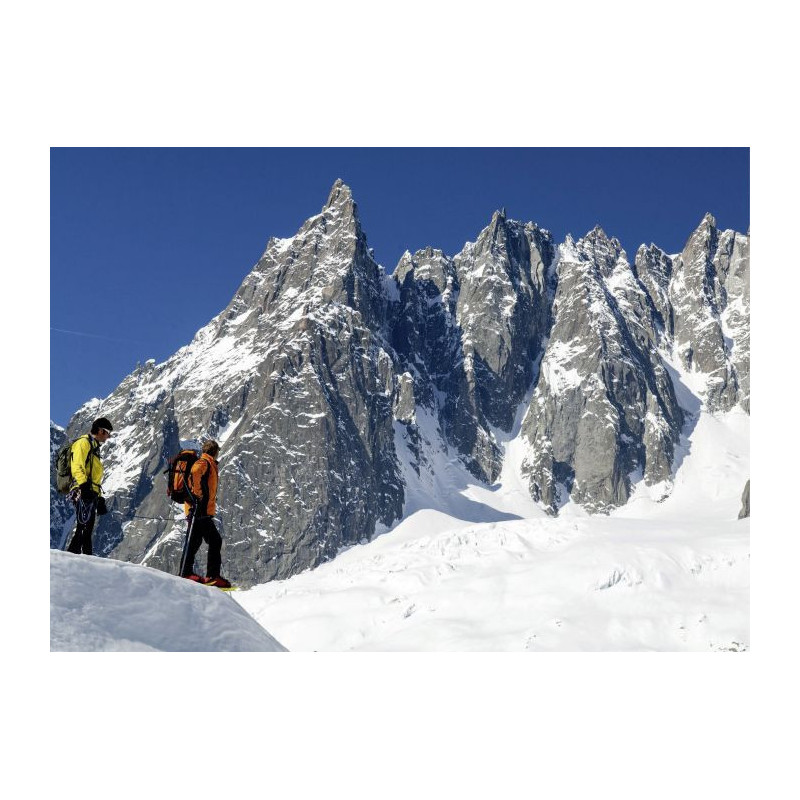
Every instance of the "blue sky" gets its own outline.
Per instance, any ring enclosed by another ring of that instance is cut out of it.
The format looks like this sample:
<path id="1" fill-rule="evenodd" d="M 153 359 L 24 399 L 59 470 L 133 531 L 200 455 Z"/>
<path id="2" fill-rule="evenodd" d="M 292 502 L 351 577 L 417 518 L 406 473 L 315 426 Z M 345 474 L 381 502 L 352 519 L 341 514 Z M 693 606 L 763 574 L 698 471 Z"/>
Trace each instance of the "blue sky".
<path id="1" fill-rule="evenodd" d="M 86 399 L 107 396 L 141 360 L 168 358 L 225 306 L 261 254 L 270 236 L 288 237 L 323 206 L 332 183 L 340 177 L 352 188 L 364 230 L 378 262 L 391 272 L 404 251 L 432 245 L 452 255 L 477 236 L 497 208 L 505 207 L 509 218 L 536 222 L 562 241 L 568 232 L 579 238 L 597 224 L 621 241 L 631 261 L 639 244 L 652 242 L 669 252 L 678 252 L 706 212 L 713 213 L 720 227 L 746 231 L 750 223 L 750 156 L 748 148 L 484 148 L 340 148 L 336 149 L 224 148 L 51 148 L 50 383 L 50 418 L 63 426 Z"/>

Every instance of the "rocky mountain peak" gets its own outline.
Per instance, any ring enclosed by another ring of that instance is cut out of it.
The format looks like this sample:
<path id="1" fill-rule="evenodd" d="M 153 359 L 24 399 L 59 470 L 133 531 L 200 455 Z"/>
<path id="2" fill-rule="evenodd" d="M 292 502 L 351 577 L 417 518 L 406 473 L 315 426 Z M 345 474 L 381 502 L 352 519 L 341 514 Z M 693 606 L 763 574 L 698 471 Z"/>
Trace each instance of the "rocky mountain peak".
<path id="1" fill-rule="evenodd" d="M 714 411 L 732 409 L 737 403 L 749 409 L 749 237 L 743 237 L 731 231 L 719 232 L 714 216 L 707 212 L 675 260 L 673 277 L 669 287 L 670 312 L 674 321 L 674 348 L 676 356 L 686 370 L 705 375 L 705 386 L 701 395 L 708 409 Z"/>
<path id="2" fill-rule="evenodd" d="M 717 245 L 718 233 L 715 217 L 711 213 L 706 213 L 687 241 L 681 253 L 683 263 L 688 267 L 692 267 L 696 270 L 703 271 L 706 260 L 712 259 Z"/>
<path id="3" fill-rule="evenodd" d="M 609 276 L 620 261 L 625 262 L 627 257 L 618 239 L 608 237 L 602 228 L 598 224 L 581 239 L 575 246 L 584 259 L 595 264 L 604 276 Z"/>
<path id="4" fill-rule="evenodd" d="M 587 234 L 584 238 L 588 240 L 608 240 L 608 237 L 603 229 L 600 224 L 596 224 Z"/>
<path id="5" fill-rule="evenodd" d="M 370 326 L 380 326 L 385 309 L 383 274 L 373 257 L 360 224 L 357 207 L 349 187 L 339 179 L 334 184 L 320 213 L 308 219 L 293 237 L 285 239 L 271 239 L 265 253 L 244 281 L 224 316 L 238 318 L 244 308 L 258 309 L 259 313 L 291 315 L 301 308 L 307 319 L 310 310 L 327 307 L 326 315 L 349 308 L 358 315 Z"/>
<path id="6" fill-rule="evenodd" d="M 495 253 L 496 251 L 504 249 L 506 240 L 508 233 L 508 222 L 504 209 L 494 212 L 488 225 L 481 231 L 476 240 L 473 247 L 465 248 L 460 255 L 463 256 L 466 250 L 473 250 L 477 252 Z"/>
<path id="7" fill-rule="evenodd" d="M 331 189 L 327 200 L 325 204 L 325 208 L 329 208 L 338 205 L 351 206 L 355 205 L 353 198 L 352 191 L 349 186 L 344 183 L 342 179 L 337 178 Z"/>
<path id="8" fill-rule="evenodd" d="M 366 239 L 361 228 L 357 204 L 354 199 L 350 187 L 343 183 L 341 179 L 337 179 L 330 191 L 328 199 L 321 212 L 320 218 L 316 219 L 317 224 L 322 224 L 324 230 L 335 229 L 337 225 L 348 230 L 366 243 Z"/>
<path id="9" fill-rule="evenodd" d="M 271 239 L 264 256 L 278 255 L 280 260 L 288 252 L 297 261 L 305 260 L 311 266 L 325 261 L 331 250 L 335 250 L 346 261 L 349 250 L 359 247 L 368 255 L 366 237 L 363 233 L 358 214 L 357 205 L 354 200 L 350 188 L 338 178 L 329 192 L 328 199 L 319 214 L 311 217 L 302 225 L 296 234 L 288 239 Z M 305 256 L 311 256 L 310 260 Z"/>
<path id="10" fill-rule="evenodd" d="M 567 498 L 600 513 L 626 502 L 635 478 L 668 489 L 683 418 L 662 353 L 708 374 L 705 398 L 712 412 L 749 398 L 749 237 L 731 232 L 717 233 L 713 217 L 707 214 L 679 256 L 671 257 L 654 245 L 639 248 L 632 267 L 619 241 L 597 226 L 576 242 L 570 234 L 559 246 L 547 230 L 508 218 L 504 208 L 454 257 L 432 246 L 404 254 L 389 279 L 370 254 L 350 187 L 337 179 L 322 210 L 304 222 L 294 236 L 272 240 L 227 307 L 166 362 L 140 364 L 110 396 L 79 408 L 66 432 L 51 432 L 51 444 L 83 432 L 93 417 L 107 415 L 120 430 L 104 451 L 110 513 L 98 522 L 96 552 L 174 571 L 182 540 L 183 518 L 166 500 L 161 472 L 183 442 L 215 437 L 222 444 L 219 503 L 226 571 L 241 586 L 289 576 L 330 558 L 402 516 L 409 476 L 438 463 L 434 453 L 448 451 L 479 480 L 494 483 L 505 466 L 502 440 L 518 423 L 529 451 L 521 469 L 533 498 L 554 515 Z M 51 543 L 60 537 L 66 516 L 51 498 Z"/>
<path id="11" fill-rule="evenodd" d="M 631 487 L 631 474 L 640 473 L 649 486 L 669 482 L 674 445 L 678 440 L 684 419 L 668 373 L 657 350 L 659 318 L 646 287 L 628 263 L 621 243 L 597 226 L 576 243 L 570 236 L 560 248 L 560 257 L 556 267 L 557 285 L 552 304 L 553 318 L 530 408 L 523 424 L 523 432 L 531 444 L 531 453 L 523 464 L 532 496 L 552 514 L 569 497 L 591 511 L 606 511 L 627 501 Z M 649 266 L 646 249 L 640 252 L 643 268 Z M 659 270 L 668 272 L 668 266 L 658 263 Z"/>

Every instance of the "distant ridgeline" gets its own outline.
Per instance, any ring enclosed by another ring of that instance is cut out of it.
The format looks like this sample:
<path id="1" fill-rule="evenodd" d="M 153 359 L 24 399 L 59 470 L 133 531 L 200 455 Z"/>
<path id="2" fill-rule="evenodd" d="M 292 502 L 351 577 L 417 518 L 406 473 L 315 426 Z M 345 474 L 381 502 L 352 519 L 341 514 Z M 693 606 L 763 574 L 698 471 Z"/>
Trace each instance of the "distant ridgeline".
<path id="1" fill-rule="evenodd" d="M 99 413 L 113 420 L 116 436 L 103 448 L 109 513 L 98 521 L 95 551 L 115 558 L 176 571 L 184 526 L 180 513 L 166 501 L 163 470 L 184 439 L 211 437 L 221 442 L 220 507 L 226 576 L 243 586 L 286 577 L 334 557 L 342 547 L 373 537 L 377 525 L 388 526 L 402 516 L 406 486 L 431 468 L 430 451 L 446 447 L 478 481 L 496 482 L 503 465 L 502 433 L 509 434 L 523 402 L 527 405 L 520 433 L 528 444 L 521 471 L 533 499 L 551 515 L 569 500 L 600 514 L 627 502 L 635 479 L 670 492 L 678 438 L 702 409 L 712 413 L 749 408 L 749 235 L 717 229 L 714 218 L 707 214 L 676 256 L 643 244 L 630 264 L 618 241 L 596 228 L 577 241 L 554 242 L 548 231 L 497 212 L 476 240 L 453 257 L 433 248 L 404 254 L 391 277 L 373 260 L 349 187 L 337 180 L 322 211 L 305 222 L 293 238 L 272 240 L 227 307 L 166 362 L 140 365 L 105 399 L 80 408 L 60 437 L 79 435 Z M 59 541 L 69 509 L 52 493 L 51 545 Z M 678 375 L 691 375 L 691 395 L 684 385 L 677 400 Z M 422 415 L 437 422 L 434 433 L 418 424 Z"/>

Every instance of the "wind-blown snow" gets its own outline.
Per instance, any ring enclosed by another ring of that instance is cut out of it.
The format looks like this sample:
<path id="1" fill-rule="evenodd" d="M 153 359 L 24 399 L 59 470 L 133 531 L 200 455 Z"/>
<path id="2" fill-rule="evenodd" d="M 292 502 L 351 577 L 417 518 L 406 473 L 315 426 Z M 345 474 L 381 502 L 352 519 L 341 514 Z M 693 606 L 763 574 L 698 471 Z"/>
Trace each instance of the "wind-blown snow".
<path id="1" fill-rule="evenodd" d="M 284 647 L 262 628 L 228 594 L 150 568 L 119 561 L 50 550 L 50 627 L 51 651 L 282 651 Z"/>

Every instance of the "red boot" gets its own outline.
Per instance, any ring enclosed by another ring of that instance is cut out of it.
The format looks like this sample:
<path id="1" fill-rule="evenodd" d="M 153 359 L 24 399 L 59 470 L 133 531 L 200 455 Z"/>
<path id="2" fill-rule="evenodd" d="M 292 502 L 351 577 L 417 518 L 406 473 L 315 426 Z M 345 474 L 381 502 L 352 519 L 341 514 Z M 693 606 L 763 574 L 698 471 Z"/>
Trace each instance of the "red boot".
<path id="1" fill-rule="evenodd" d="M 207 585 L 215 586 L 221 588 L 231 588 L 231 583 L 221 576 L 215 577 L 207 577 L 202 581 Z"/>

